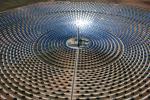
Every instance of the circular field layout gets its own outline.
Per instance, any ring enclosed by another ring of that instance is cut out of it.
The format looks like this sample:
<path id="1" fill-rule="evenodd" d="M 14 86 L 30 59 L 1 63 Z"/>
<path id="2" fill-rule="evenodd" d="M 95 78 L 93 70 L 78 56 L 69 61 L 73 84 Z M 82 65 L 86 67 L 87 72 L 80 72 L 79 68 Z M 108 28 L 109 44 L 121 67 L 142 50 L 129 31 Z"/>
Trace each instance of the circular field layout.
<path id="1" fill-rule="evenodd" d="M 150 12 L 146 10 L 129 6 L 112 4 L 85 3 L 55 2 L 53 3 L 48 2 L 44 3 L 39 3 L 14 9 L 0 13 L 0 99 L 5 100 L 72 100 L 143 100 L 150 100 Z M 79 19 L 83 19 L 88 21 L 91 23 L 79 29 L 80 30 L 81 48 L 75 48 L 71 45 L 76 45 L 74 40 L 76 39 L 77 27 L 75 21 Z"/>

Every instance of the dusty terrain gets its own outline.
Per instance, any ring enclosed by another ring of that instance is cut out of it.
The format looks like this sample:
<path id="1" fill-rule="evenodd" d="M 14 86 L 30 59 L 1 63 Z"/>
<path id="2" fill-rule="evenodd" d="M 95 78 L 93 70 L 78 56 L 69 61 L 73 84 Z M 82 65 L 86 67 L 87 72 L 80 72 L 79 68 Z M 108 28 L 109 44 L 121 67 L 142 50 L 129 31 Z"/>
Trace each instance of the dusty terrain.
<path id="1" fill-rule="evenodd" d="M 124 4 L 136 6 L 143 8 L 145 8 L 149 10 L 150 10 L 150 0 L 0 0 L 0 11 L 3 11 L 9 9 L 15 8 L 21 6 L 30 4 L 40 2 L 52 1 L 50 2 L 59 1 L 64 1 L 79 2 L 92 2 L 90 1 L 95 2 L 106 3 L 110 3 L 123 4 Z"/>

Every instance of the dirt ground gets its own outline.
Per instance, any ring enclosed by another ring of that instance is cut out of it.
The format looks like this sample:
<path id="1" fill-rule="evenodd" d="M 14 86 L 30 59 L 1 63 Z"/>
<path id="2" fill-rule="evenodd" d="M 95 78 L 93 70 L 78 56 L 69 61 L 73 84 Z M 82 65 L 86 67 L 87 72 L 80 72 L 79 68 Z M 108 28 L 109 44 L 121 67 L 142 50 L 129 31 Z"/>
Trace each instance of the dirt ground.
<path id="1" fill-rule="evenodd" d="M 90 1 L 95 2 L 106 3 L 110 3 L 123 4 L 124 4 L 136 6 L 150 10 L 150 0 L 0 0 L 0 12 L 5 10 L 15 8 L 21 6 L 30 4 L 38 2 L 42 2 L 49 1 L 53 2 L 56 1 L 64 1 L 79 2 L 87 2 L 85 1 L 90 2 L 88 1 L 92 2 Z"/>

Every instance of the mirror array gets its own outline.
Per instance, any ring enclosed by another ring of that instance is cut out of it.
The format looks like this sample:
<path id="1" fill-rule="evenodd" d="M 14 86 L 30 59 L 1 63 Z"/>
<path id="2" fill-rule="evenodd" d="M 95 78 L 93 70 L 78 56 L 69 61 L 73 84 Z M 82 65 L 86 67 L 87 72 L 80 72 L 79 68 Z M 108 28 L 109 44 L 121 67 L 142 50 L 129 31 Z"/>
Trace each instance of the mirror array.
<path id="1" fill-rule="evenodd" d="M 48 2 L 46 3 L 40 3 L 22 7 L 0 13 L 0 60 L 0 99 L 5 100 L 14 100 L 18 99 L 25 100 L 123 100 L 127 99 L 132 100 L 150 100 L 150 12 L 142 9 L 123 5 L 90 3 L 78 2 L 74 3 L 66 2 Z M 77 29 L 76 25 L 73 23 L 77 18 L 85 19 L 92 22 L 91 24 L 80 29 L 80 37 L 87 39 L 89 43 L 86 47 L 79 49 L 74 49 L 67 47 L 66 42 L 70 39 L 76 37 Z"/>

